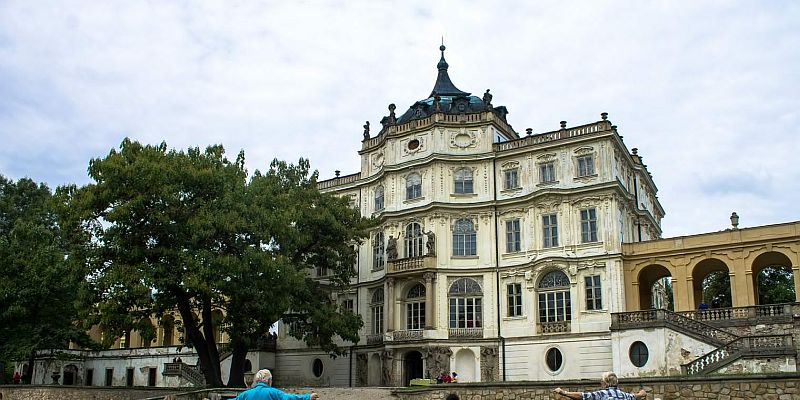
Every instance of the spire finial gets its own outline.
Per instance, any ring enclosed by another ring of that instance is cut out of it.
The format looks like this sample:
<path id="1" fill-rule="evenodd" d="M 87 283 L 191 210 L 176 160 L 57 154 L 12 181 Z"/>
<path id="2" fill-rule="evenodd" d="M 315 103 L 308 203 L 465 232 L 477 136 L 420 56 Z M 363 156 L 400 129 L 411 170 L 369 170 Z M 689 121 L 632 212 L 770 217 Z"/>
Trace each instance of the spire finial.
<path id="1" fill-rule="evenodd" d="M 440 70 L 444 69 L 445 71 L 448 67 L 448 65 L 444 57 L 444 52 L 446 49 L 445 45 L 443 43 L 443 36 L 442 39 L 442 43 L 440 47 L 439 48 L 441 52 L 441 57 L 439 62 L 436 67 Z"/>

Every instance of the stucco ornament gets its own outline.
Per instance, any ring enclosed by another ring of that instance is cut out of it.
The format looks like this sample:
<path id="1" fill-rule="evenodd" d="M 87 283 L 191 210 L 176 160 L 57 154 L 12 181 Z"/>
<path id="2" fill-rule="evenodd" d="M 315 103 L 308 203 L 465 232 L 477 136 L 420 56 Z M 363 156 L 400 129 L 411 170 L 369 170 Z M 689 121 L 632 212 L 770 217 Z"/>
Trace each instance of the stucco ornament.
<path id="1" fill-rule="evenodd" d="M 477 146 L 477 136 L 475 132 L 471 131 L 464 131 L 460 132 L 450 132 L 450 143 L 451 147 L 458 148 L 469 148 Z"/>

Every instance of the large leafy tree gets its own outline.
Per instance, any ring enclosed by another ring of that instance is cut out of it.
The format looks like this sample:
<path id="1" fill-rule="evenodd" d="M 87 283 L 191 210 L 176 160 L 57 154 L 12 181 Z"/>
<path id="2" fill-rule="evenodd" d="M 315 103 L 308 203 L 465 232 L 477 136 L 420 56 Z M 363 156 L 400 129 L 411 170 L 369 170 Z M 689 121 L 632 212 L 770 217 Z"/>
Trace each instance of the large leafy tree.
<path id="1" fill-rule="evenodd" d="M 185 151 L 168 150 L 165 143 L 154 147 L 125 140 L 118 150 L 112 150 L 107 157 L 90 161 L 89 175 L 96 182 L 81 188 L 69 187 L 60 192 L 72 213 L 72 226 L 83 227 L 90 233 L 81 258 L 90 265 L 87 321 L 100 325 L 105 331 L 118 335 L 137 328 L 136 323 L 149 315 L 162 315 L 171 309 L 180 312 L 185 342 L 196 350 L 207 384 L 221 387 L 220 353 L 213 337 L 221 322 L 231 337 L 232 364 L 229 385 L 242 386 L 246 351 L 253 348 L 279 318 L 294 322 L 292 335 L 333 353 L 339 352 L 337 336 L 355 342 L 361 323 L 360 317 L 342 310 L 330 301 L 332 292 L 346 287 L 354 272 L 355 252 L 353 246 L 364 238 L 370 223 L 349 207 L 346 200 L 317 192 L 316 173 L 310 173 L 308 161 L 300 160 L 297 166 L 275 161 L 265 173 L 256 172 L 250 178 L 244 168 L 243 152 L 233 161 L 227 159 L 222 146 L 210 146 L 204 152 L 194 147 Z M 325 286 L 311 278 L 310 270 L 325 267 L 333 273 Z M 212 313 L 216 307 L 225 310 L 224 321 L 214 321 Z"/>
<path id="2" fill-rule="evenodd" d="M 794 302 L 796 301 L 793 276 L 791 269 L 778 265 L 774 266 L 768 266 L 762 269 L 758 275 L 758 300 L 759 304 L 772 304 Z"/>
<path id="3" fill-rule="evenodd" d="M 23 380 L 29 384 L 32 374 L 35 354 L 40 350 L 63 349 L 71 342 L 92 346 L 85 332 L 76 322 L 78 317 L 76 294 L 83 279 L 83 272 L 72 267 L 66 258 L 67 247 L 63 237 L 69 234 L 60 228 L 50 189 L 45 185 L 36 183 L 29 179 L 21 179 L 15 182 L 0 176 L 0 277 L 0 336 L 0 360 L 28 360 L 28 368 L 23 375 Z"/>

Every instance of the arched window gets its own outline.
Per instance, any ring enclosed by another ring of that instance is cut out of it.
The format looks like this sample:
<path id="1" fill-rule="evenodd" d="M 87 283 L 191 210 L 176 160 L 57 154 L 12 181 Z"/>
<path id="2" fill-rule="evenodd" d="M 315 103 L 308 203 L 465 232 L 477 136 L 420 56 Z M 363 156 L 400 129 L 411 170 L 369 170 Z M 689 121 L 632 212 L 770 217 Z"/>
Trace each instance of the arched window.
<path id="1" fill-rule="evenodd" d="M 474 279 L 468 278 L 461 278 L 456 281 L 450 286 L 449 293 L 449 328 L 478 328 L 482 327 L 482 290 L 479 284 Z"/>
<path id="2" fill-rule="evenodd" d="M 422 196 L 421 182 L 422 183 L 421 177 L 418 173 L 414 173 L 407 176 L 406 181 L 406 199 L 414 199 Z"/>
<path id="3" fill-rule="evenodd" d="M 384 240 L 384 234 L 381 230 L 374 235 L 373 241 L 373 270 L 382 270 L 384 267 L 385 247 Z"/>
<path id="4" fill-rule="evenodd" d="M 471 169 L 467 168 L 462 168 L 455 171 L 454 180 L 454 189 L 455 193 L 460 194 L 469 194 L 473 193 L 473 174 Z"/>
<path id="5" fill-rule="evenodd" d="M 419 257 L 423 255 L 423 239 L 422 228 L 419 223 L 414 222 L 407 225 L 405 231 L 404 243 L 405 245 L 405 257 Z"/>
<path id="6" fill-rule="evenodd" d="M 384 209 L 384 190 L 383 186 L 379 186 L 375 189 L 374 206 L 375 211 L 380 211 Z"/>
<path id="7" fill-rule="evenodd" d="M 425 302 L 426 290 L 424 285 L 418 283 L 409 290 L 406 296 L 406 329 L 411 330 L 420 330 L 424 328 L 426 322 L 425 319 Z"/>
<path id="8" fill-rule="evenodd" d="M 543 324 L 571 321 L 570 281 L 564 272 L 557 270 L 548 273 L 541 279 L 538 286 L 539 314 L 539 322 Z"/>
<path id="9" fill-rule="evenodd" d="M 372 297 L 370 303 L 371 318 L 372 326 L 372 334 L 379 334 L 383 333 L 383 322 L 384 300 L 384 292 L 383 288 L 378 288 L 373 291 Z"/>
<path id="10" fill-rule="evenodd" d="M 174 330 L 175 326 L 174 319 L 171 315 L 167 315 L 162 319 L 161 324 L 163 329 L 162 346 L 169 346 L 173 345 L 174 337 Z"/>
<path id="11" fill-rule="evenodd" d="M 472 220 L 466 219 L 460 219 L 455 222 L 453 230 L 453 256 L 472 256 L 476 255 L 476 234 Z"/>

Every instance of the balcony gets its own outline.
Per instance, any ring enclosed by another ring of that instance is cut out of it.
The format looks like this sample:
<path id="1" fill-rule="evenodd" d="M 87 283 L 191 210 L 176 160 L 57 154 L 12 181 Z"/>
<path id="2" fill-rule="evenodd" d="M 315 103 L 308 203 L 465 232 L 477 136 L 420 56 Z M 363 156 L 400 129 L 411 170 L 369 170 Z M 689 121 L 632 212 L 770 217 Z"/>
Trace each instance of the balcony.
<path id="1" fill-rule="evenodd" d="M 449 334 L 449 338 L 483 338 L 483 328 L 450 328 L 448 332 Z"/>
<path id="2" fill-rule="evenodd" d="M 571 325 L 570 321 L 557 321 L 553 322 L 542 322 L 537 325 L 537 333 L 542 334 L 546 334 L 571 333 Z"/>
<path id="3" fill-rule="evenodd" d="M 390 260 L 388 260 L 388 268 L 387 272 L 390 274 L 406 273 L 420 271 L 428 269 L 432 269 L 436 267 L 436 260 L 435 256 L 427 255 L 422 256 L 405 258 Z"/>
<path id="4" fill-rule="evenodd" d="M 378 345 L 383 343 L 384 339 L 384 335 L 382 334 L 372 334 L 366 336 L 367 345 Z"/>
<path id="5" fill-rule="evenodd" d="M 395 341 L 418 340 L 424 339 L 424 330 L 397 330 L 392 333 L 392 340 Z"/>

